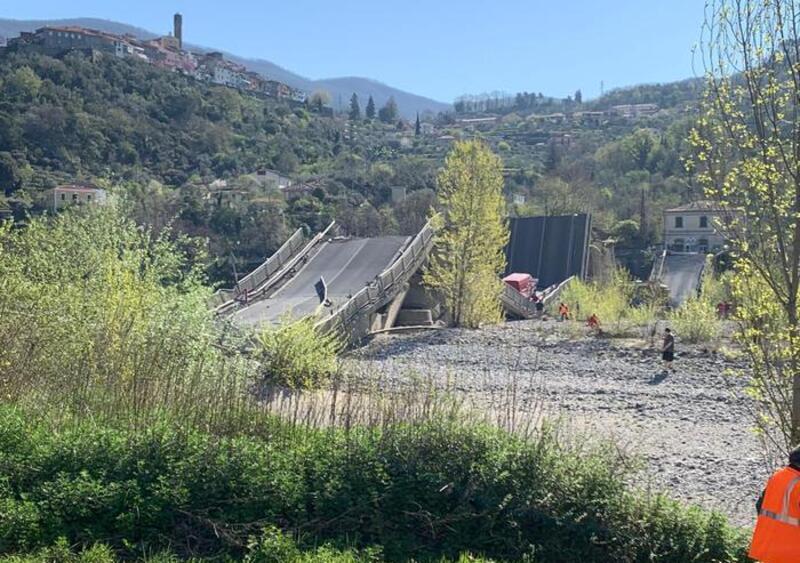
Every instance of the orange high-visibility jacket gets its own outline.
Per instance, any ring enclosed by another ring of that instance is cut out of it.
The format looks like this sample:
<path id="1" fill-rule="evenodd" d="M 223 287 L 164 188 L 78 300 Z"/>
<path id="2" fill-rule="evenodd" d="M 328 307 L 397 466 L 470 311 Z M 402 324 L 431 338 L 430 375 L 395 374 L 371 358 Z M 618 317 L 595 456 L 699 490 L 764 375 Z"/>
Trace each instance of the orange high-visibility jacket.
<path id="1" fill-rule="evenodd" d="M 768 482 L 754 532 L 749 554 L 751 558 L 764 563 L 791 563 L 800 561 L 800 471 L 792 467 L 786 467 L 775 472 Z"/>

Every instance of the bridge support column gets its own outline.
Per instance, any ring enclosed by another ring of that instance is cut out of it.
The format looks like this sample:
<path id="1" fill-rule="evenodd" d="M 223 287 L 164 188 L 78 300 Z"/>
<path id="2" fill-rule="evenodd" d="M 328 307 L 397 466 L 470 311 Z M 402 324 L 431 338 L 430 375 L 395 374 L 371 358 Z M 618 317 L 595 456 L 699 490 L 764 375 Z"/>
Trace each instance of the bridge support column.
<path id="1" fill-rule="evenodd" d="M 389 304 L 385 306 L 385 312 L 381 313 L 376 313 L 372 321 L 371 331 L 374 332 L 388 329 L 393 327 L 409 290 L 408 283 L 404 288 Z"/>

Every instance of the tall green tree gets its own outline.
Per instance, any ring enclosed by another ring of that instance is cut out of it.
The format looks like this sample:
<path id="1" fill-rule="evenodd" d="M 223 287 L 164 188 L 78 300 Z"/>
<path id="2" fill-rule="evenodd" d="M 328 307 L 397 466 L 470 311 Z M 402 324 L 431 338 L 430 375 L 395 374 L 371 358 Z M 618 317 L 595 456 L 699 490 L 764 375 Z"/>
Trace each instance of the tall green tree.
<path id="1" fill-rule="evenodd" d="M 373 120 L 376 116 L 376 106 L 372 95 L 370 95 L 368 101 L 365 112 L 365 115 L 368 120 Z"/>
<path id="2" fill-rule="evenodd" d="M 353 121 L 357 121 L 361 119 L 361 111 L 357 94 L 354 92 L 351 97 L 350 102 L 349 120 Z"/>
<path id="3" fill-rule="evenodd" d="M 421 135 L 421 125 L 418 111 L 416 115 L 415 130 L 415 136 L 418 136 L 417 137 Z"/>
<path id="4" fill-rule="evenodd" d="M 742 328 L 739 337 L 752 363 L 752 393 L 760 407 L 756 420 L 763 431 L 781 450 L 800 443 L 800 114 L 797 109 L 800 96 L 800 32 L 797 27 L 800 0 L 772 0 L 761 2 L 745 2 L 737 0 L 713 0 L 707 7 L 707 41 L 703 51 L 708 80 L 704 112 L 690 138 L 696 152 L 693 163 L 700 183 L 728 216 L 718 226 L 726 235 L 736 258 L 734 291 L 739 302 L 737 313 Z"/>
<path id="5" fill-rule="evenodd" d="M 501 319 L 502 311 L 500 299 L 502 284 L 500 277 L 506 266 L 504 249 L 509 239 L 503 192 L 502 161 L 481 141 L 473 140 L 456 143 L 447 158 L 438 179 L 438 193 L 443 212 L 443 223 L 438 231 L 430 264 L 424 275 L 425 283 L 443 294 L 450 321 L 454 326 L 478 327 L 483 324 L 497 322 Z"/>
<path id="6" fill-rule="evenodd" d="M 393 96 L 390 96 L 386 103 L 379 111 L 379 118 L 382 122 L 387 123 L 392 123 L 396 121 L 398 117 L 399 113 L 398 107 L 395 101 Z"/>

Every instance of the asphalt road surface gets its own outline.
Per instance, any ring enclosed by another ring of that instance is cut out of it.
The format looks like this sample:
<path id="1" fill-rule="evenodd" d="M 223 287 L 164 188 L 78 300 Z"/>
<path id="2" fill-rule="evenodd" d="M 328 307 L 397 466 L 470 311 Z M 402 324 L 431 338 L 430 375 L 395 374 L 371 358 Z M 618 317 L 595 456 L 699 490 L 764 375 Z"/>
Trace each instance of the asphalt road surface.
<path id="1" fill-rule="evenodd" d="M 252 326 L 276 322 L 285 315 L 297 318 L 314 313 L 320 304 L 315 285 L 323 276 L 328 287 L 328 296 L 334 308 L 341 305 L 373 280 L 393 262 L 399 251 L 408 242 L 408 237 L 390 236 L 367 239 L 354 239 L 326 242 L 320 250 L 292 279 L 269 298 L 257 301 L 235 313 L 234 320 L 240 324 Z"/>
<path id="2" fill-rule="evenodd" d="M 669 288 L 670 304 L 674 307 L 679 306 L 697 290 L 706 257 L 704 254 L 667 254 L 661 281 Z"/>

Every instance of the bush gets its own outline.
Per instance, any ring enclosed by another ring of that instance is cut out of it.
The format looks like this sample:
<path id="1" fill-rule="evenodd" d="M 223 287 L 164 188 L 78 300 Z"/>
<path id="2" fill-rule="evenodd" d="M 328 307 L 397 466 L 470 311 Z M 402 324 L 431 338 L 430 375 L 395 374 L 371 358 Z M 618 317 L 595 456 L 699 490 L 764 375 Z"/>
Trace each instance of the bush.
<path id="1" fill-rule="evenodd" d="M 0 407 L 0 473 L 0 498 L 5 506 L 26 504 L 27 517 L 11 521 L 0 510 L 0 554 L 25 554 L 52 545 L 61 537 L 77 549 L 104 542 L 126 558 L 173 549 L 178 556 L 226 553 L 239 558 L 246 555 L 249 540 L 254 561 L 274 550 L 295 553 L 293 545 L 273 527 L 286 531 L 302 553 L 327 543 L 326 551 L 357 550 L 362 558 L 376 545 L 390 561 L 454 559 L 467 552 L 496 559 L 517 560 L 531 556 L 540 561 L 744 561 L 744 539 L 719 516 L 685 508 L 661 497 L 649 498 L 627 492 L 618 460 L 609 452 L 576 450 L 561 445 L 547 429 L 527 440 L 490 427 L 457 420 L 434 420 L 426 423 L 346 430 L 314 430 L 280 424 L 261 431 L 261 437 L 220 438 L 174 425 L 137 430 L 85 424 L 68 425 L 56 432 L 42 424 L 31 424 L 24 412 Z"/>
<path id="2" fill-rule="evenodd" d="M 187 240 L 165 231 L 158 236 L 128 220 L 124 210 L 111 205 L 64 212 L 55 218 L 31 219 L 25 229 L 11 230 L 0 227 L 0 394 L 4 400 L 26 402 L 38 406 L 38 414 L 44 414 L 45 406 L 56 406 L 47 415 L 90 412 L 92 416 L 127 419 L 135 425 L 162 408 L 187 421 L 201 421 L 233 414 L 232 404 L 241 399 L 246 383 L 242 357 L 224 354 L 212 345 L 219 342 L 219 334 L 206 304 L 210 293 L 199 265 L 191 256 L 197 249 Z"/>
<path id="3" fill-rule="evenodd" d="M 295 321 L 285 317 L 280 325 L 267 327 L 259 333 L 257 355 L 261 361 L 263 372 L 269 381 L 297 389 L 316 388 L 323 384 L 337 371 L 338 365 L 337 357 L 343 346 L 340 338 L 334 333 L 320 334 L 315 327 L 315 317 L 308 317 Z"/>
<path id="4" fill-rule="evenodd" d="M 672 324 L 678 336 L 686 342 L 695 343 L 709 342 L 719 337 L 722 327 L 716 308 L 717 302 L 730 301 L 727 276 L 716 277 L 713 270 L 712 259 L 708 256 L 701 281 L 701 294 L 691 297 L 679 307 L 668 315 L 668 319 Z"/>
<path id="5" fill-rule="evenodd" d="M 719 337 L 721 326 L 715 307 L 710 303 L 701 297 L 693 297 L 668 315 L 668 319 L 675 331 L 676 335 L 686 342 L 695 343 L 709 342 Z"/>
<path id="6" fill-rule="evenodd" d="M 621 270 L 617 270 L 607 280 L 592 282 L 585 282 L 576 278 L 564 288 L 560 298 L 551 304 L 551 313 L 556 315 L 559 302 L 563 302 L 569 305 L 574 320 L 585 321 L 590 315 L 595 314 L 599 317 L 602 329 L 611 334 L 623 334 L 631 324 L 646 323 L 651 320 L 650 315 L 653 311 L 652 307 L 644 306 L 636 308 L 632 306 L 635 291 L 635 287 L 629 275 Z"/>

